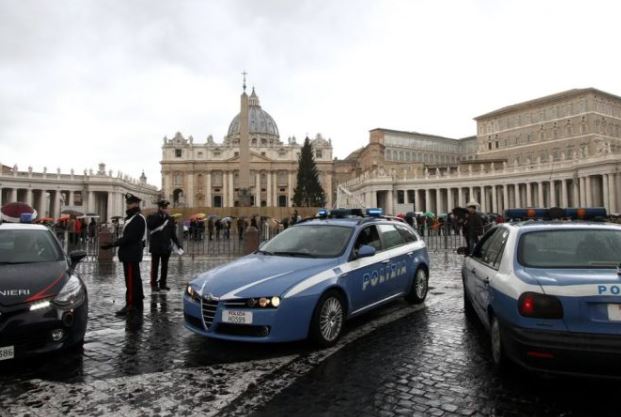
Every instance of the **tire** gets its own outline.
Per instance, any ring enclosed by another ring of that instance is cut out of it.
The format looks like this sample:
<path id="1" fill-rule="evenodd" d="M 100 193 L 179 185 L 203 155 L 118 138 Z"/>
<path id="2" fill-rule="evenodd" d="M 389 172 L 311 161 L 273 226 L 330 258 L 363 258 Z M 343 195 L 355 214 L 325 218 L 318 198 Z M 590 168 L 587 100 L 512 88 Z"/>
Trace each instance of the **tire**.
<path id="1" fill-rule="evenodd" d="M 509 360 L 506 355 L 502 340 L 502 327 L 494 315 L 491 315 L 490 320 L 490 345 L 493 365 L 498 372 L 504 372 L 508 370 L 510 365 Z"/>
<path id="2" fill-rule="evenodd" d="M 406 301 L 413 304 L 418 304 L 423 303 L 427 295 L 429 287 L 428 286 L 428 274 L 424 268 L 418 268 L 415 275 L 411 288 L 409 292 L 405 297 Z"/>
<path id="3" fill-rule="evenodd" d="M 345 320 L 345 309 L 342 297 L 337 291 L 332 290 L 327 292 L 322 295 L 316 306 L 311 323 L 310 332 L 310 338 L 315 344 L 321 347 L 328 347 L 334 345 L 342 334 Z"/>

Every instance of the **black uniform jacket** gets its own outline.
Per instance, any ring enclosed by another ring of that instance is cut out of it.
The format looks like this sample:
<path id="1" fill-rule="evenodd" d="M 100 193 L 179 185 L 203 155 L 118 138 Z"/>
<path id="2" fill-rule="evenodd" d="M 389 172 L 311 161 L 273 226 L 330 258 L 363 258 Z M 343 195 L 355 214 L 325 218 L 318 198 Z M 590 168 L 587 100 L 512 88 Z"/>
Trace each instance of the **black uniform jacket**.
<path id="1" fill-rule="evenodd" d="M 176 235 L 175 224 L 172 218 L 168 214 L 158 211 L 158 212 L 149 216 L 147 222 L 150 237 L 149 246 L 150 253 L 157 255 L 170 255 L 172 248 L 172 241 L 180 248 L 182 247 L 178 240 Z M 167 221 L 166 225 L 162 229 L 161 226 Z"/>
<path id="2" fill-rule="evenodd" d="M 140 208 L 136 207 L 126 211 L 127 215 L 121 237 L 115 241 L 113 245 L 119 247 L 118 252 L 118 257 L 121 262 L 138 262 L 142 261 L 143 255 L 146 224 L 144 217 L 140 212 Z"/>

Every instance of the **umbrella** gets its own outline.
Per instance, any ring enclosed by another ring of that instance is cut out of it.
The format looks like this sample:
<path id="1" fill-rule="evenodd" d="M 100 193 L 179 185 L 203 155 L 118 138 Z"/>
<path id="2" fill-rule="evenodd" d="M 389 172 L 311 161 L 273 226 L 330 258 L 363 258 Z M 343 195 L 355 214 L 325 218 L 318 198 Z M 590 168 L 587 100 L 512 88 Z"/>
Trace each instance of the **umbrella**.
<path id="1" fill-rule="evenodd" d="M 84 213 L 80 211 L 72 209 L 66 209 L 61 211 L 61 214 L 66 214 L 70 216 L 76 216 L 74 217 L 83 216 L 84 214 Z"/>
<path id="2" fill-rule="evenodd" d="M 206 217 L 205 213 L 196 213 L 189 218 L 192 220 L 197 220 L 204 219 Z"/>
<path id="3" fill-rule="evenodd" d="M 468 214 L 468 210 L 466 208 L 460 207 L 456 207 L 452 209 L 452 212 L 455 217 L 463 219 Z"/>
<path id="4" fill-rule="evenodd" d="M 415 212 L 411 211 L 407 211 L 409 212 L 406 212 L 405 216 L 408 217 L 416 217 L 416 216 Z"/>
<path id="5" fill-rule="evenodd" d="M 172 216 L 171 217 L 176 219 L 182 217 L 182 214 L 180 213 L 174 213 L 170 215 Z"/>
<path id="6" fill-rule="evenodd" d="M 41 223 L 54 222 L 55 219 L 51 217 L 43 217 L 36 220 L 37 223 Z"/>
<path id="7" fill-rule="evenodd" d="M 429 211 L 428 211 L 424 213 L 424 216 L 433 218 L 434 216 L 435 218 L 435 214 L 433 212 Z"/>
<path id="8" fill-rule="evenodd" d="M 223 221 L 231 222 L 232 220 L 232 218 L 228 216 L 221 219 Z"/>
<path id="9" fill-rule="evenodd" d="M 60 222 L 66 221 L 70 219 L 70 216 L 68 214 L 64 214 L 62 215 L 55 221 Z"/>
<path id="10" fill-rule="evenodd" d="M 8 203 L 1 207 L 0 212 L 0 216 L 3 221 L 10 222 L 20 222 L 21 216 L 23 214 L 30 214 L 32 220 L 36 218 L 37 212 L 29 205 L 25 203 L 21 202 L 12 202 Z"/>

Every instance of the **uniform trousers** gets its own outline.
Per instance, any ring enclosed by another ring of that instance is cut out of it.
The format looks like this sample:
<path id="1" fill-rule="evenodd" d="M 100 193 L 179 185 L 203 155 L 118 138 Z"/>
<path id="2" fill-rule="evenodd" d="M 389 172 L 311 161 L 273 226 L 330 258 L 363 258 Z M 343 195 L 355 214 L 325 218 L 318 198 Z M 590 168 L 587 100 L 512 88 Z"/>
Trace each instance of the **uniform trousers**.
<path id="1" fill-rule="evenodd" d="M 151 273 L 151 279 L 150 281 L 151 287 L 158 287 L 158 272 L 160 261 L 161 259 L 161 272 L 159 282 L 159 287 L 162 288 L 166 287 L 168 265 L 170 254 L 152 254 Z"/>
<path id="2" fill-rule="evenodd" d="M 123 262 L 123 266 L 126 286 L 126 306 L 131 306 L 140 308 L 143 307 L 143 301 L 144 297 L 141 277 L 140 272 L 140 262 Z"/>

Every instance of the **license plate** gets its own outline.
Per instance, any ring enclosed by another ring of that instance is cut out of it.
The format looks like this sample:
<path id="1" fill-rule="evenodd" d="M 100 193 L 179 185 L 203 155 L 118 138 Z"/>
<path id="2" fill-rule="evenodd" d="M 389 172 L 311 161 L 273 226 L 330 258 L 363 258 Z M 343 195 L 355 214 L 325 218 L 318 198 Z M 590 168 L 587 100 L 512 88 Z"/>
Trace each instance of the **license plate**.
<path id="1" fill-rule="evenodd" d="M 0 361 L 2 360 L 6 360 L 14 358 L 14 346 L 7 346 L 5 347 L 0 347 Z"/>
<path id="2" fill-rule="evenodd" d="M 608 317 L 610 321 L 621 321 L 621 304 L 608 304 Z"/>
<path id="3" fill-rule="evenodd" d="M 244 311 L 228 310 L 224 310 L 222 314 L 222 321 L 226 323 L 241 324 L 252 324 L 253 316 L 253 312 Z"/>

